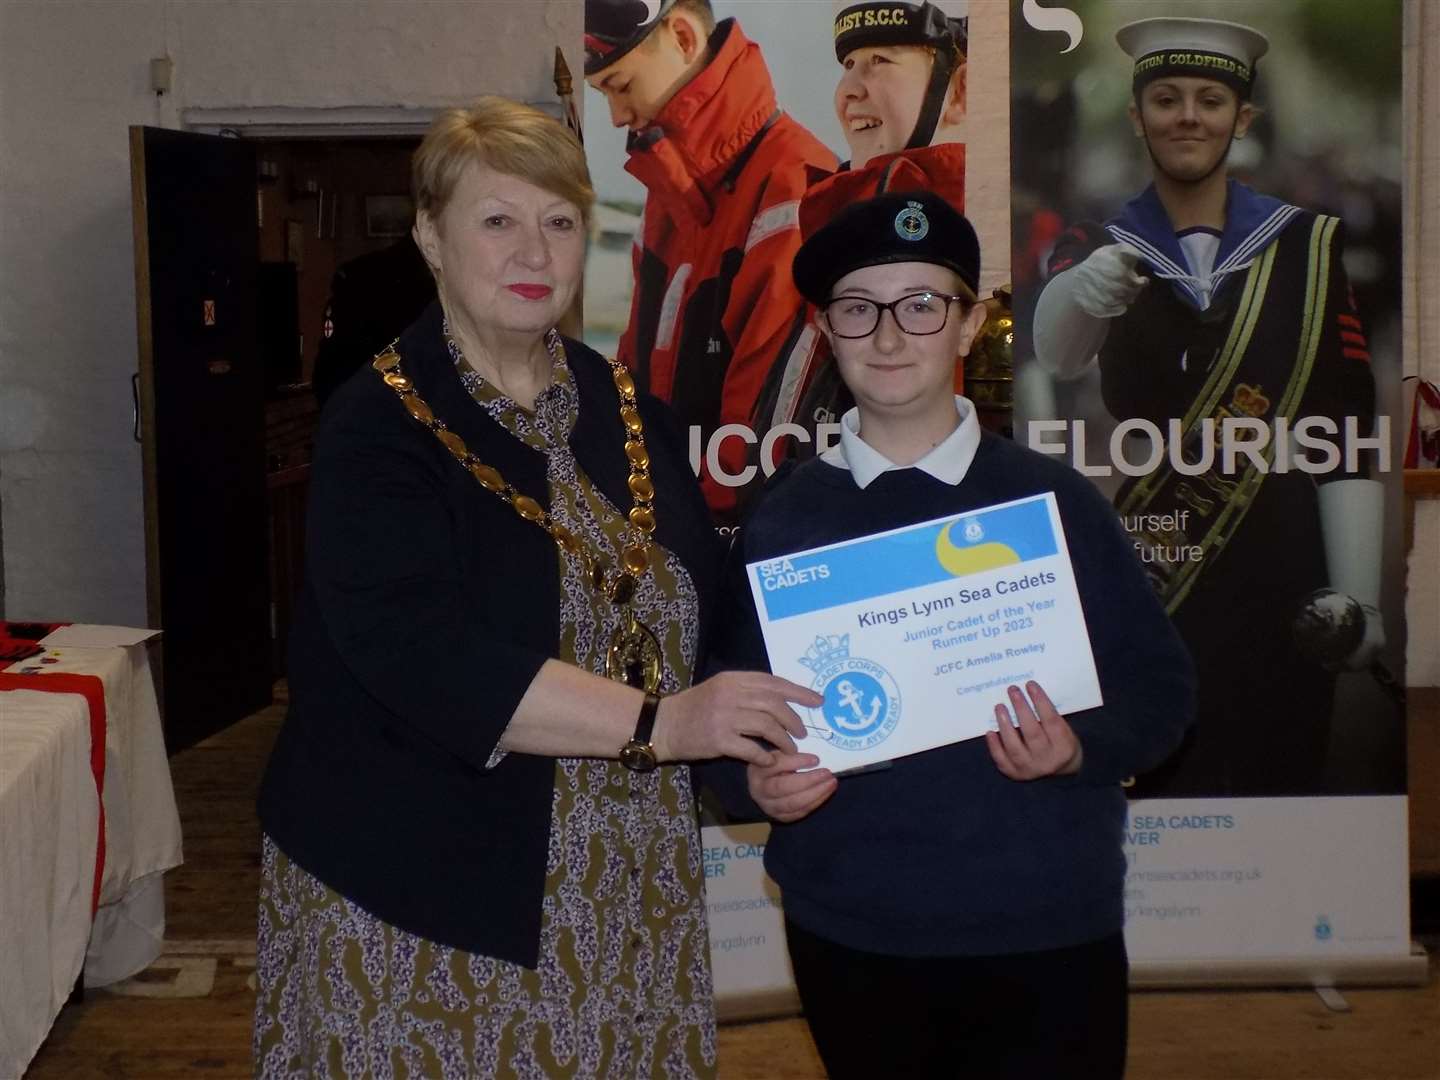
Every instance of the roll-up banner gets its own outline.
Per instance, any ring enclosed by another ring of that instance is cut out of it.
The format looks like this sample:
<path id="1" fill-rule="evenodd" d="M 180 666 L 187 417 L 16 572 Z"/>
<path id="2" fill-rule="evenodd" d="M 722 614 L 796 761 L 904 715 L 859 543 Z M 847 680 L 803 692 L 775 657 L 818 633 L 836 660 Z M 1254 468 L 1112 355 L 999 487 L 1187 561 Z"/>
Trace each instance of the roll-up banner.
<path id="1" fill-rule="evenodd" d="M 584 91 L 585 145 L 598 197 L 584 296 L 585 340 L 603 353 L 621 355 L 645 388 L 671 403 L 686 428 L 690 456 L 722 533 L 731 530 L 747 500 L 786 456 L 807 457 L 835 442 L 848 397 L 831 367 L 825 343 L 790 279 L 790 261 L 801 240 L 800 197 L 847 162 L 846 176 L 809 209 L 814 221 L 869 193 L 923 186 L 941 189 L 968 210 L 983 243 L 982 296 L 1009 279 L 1007 20 L 1004 4 L 940 0 L 941 37 L 969 60 L 922 120 L 931 54 L 918 46 L 905 80 L 884 87 L 868 72 L 837 59 L 837 41 L 898 25 L 905 6 L 822 0 L 713 0 L 712 62 L 656 116 L 650 108 L 665 92 L 629 76 L 638 58 L 625 56 L 624 22 L 672 9 L 669 2 L 600 2 L 609 21 L 593 18 L 590 48 L 592 75 Z M 892 166 L 923 124 L 929 149 L 915 158 L 918 168 Z"/>
<path id="2" fill-rule="evenodd" d="M 1110 496 L 1200 666 L 1202 714 L 1192 741 L 1160 773 L 1136 779 L 1128 826 L 1127 938 L 1137 984 L 1395 981 L 1424 976 L 1408 938 L 1401 659 L 1404 654 L 1397 405 L 1399 400 L 1400 4 L 1281 0 L 1245 6 L 1244 17 L 1269 46 L 1253 66 L 1244 129 L 1191 138 L 1216 126 L 1210 113 L 1168 124 L 1130 110 L 1138 62 L 1115 39 L 1123 24 L 1161 15 L 1232 20 L 1236 4 L 943 0 L 937 7 L 963 39 L 964 71 L 914 147 L 925 86 L 888 95 L 837 59 L 837 40 L 890 16 L 886 4 L 715 0 L 710 64 L 674 97 L 684 117 L 646 111 L 667 89 L 635 75 L 620 23 L 655 18 L 671 3 L 598 3 L 619 21 L 587 27 L 584 139 L 597 194 L 584 297 L 585 338 L 676 409 L 719 530 L 732 531 L 752 493 L 787 455 L 807 457 L 834 443 L 847 401 L 808 309 L 788 281 L 806 191 L 812 216 L 881 190 L 939 189 L 964 206 L 982 241 L 981 298 L 1014 284 L 1013 383 L 1009 311 L 992 299 L 995 332 L 957 381 L 989 429 L 1066 459 Z M 778 890 L 763 873 L 764 824 L 704 828 L 717 997 L 723 1015 L 761 1015 L 793 1004 Z M 1046 282 L 1107 248 L 1137 295 L 1111 315 L 1090 315 L 1088 356 L 1037 356 L 1035 310 Z M 1169 221 L 1164 200 L 1142 198 L 1161 168 L 1183 173 L 1204 146 L 1224 184 L 1220 220 Z M 1150 51 L 1193 53 L 1190 69 L 1149 62 L 1171 78 L 1213 76 L 1227 65 L 1222 41 L 1170 49 L 1163 41 Z"/>
<path id="3" fill-rule="evenodd" d="M 1300 982 L 1424 978 L 1409 943 L 1403 711 L 1403 567 L 1398 429 L 1401 365 L 1401 3 L 1391 0 L 1356 6 L 1295 0 L 1243 5 L 1195 0 L 1085 0 L 1063 4 L 1011 4 L 1011 147 L 1017 439 L 1070 462 L 1111 498 L 1146 570 L 1195 658 L 1199 675 L 1199 720 L 1182 750 L 1156 772 L 1135 779 L 1127 829 L 1127 937 L 1137 982 Z"/>
<path id="4" fill-rule="evenodd" d="M 586 271 L 583 332 L 589 345 L 630 365 L 642 386 L 671 403 L 686 429 L 691 459 L 721 534 L 730 535 L 752 495 L 786 456 L 808 457 L 834 444 L 848 400 L 808 308 L 790 283 L 790 261 L 801 240 L 800 199 L 812 187 L 827 185 L 809 210 L 816 221 L 867 194 L 924 187 L 943 190 L 974 222 L 982 244 L 981 296 L 1009 281 L 1008 15 L 1004 3 L 939 0 L 934 43 L 952 52 L 957 71 L 938 92 L 927 88 L 932 56 L 923 47 L 905 51 L 914 70 L 890 81 L 838 56 L 903 19 L 903 5 L 823 0 L 714 0 L 710 66 L 689 86 L 660 124 L 647 109 L 664 90 L 632 78 L 637 66 L 623 61 L 625 19 L 648 20 L 673 6 L 662 1 L 592 5 L 585 46 L 591 61 L 583 102 L 585 146 L 598 198 Z M 797 1003 L 785 948 L 780 892 L 764 873 L 765 824 L 706 825 L 703 832 L 717 1007 L 723 1019 L 791 1011 Z M 996 383 L 984 419 L 994 429 L 1008 428 L 1007 380 Z M 924 147 L 915 170 L 890 165 L 913 142 Z M 654 129 L 667 121 L 663 147 Z M 844 163 L 842 179 L 826 181 Z"/>

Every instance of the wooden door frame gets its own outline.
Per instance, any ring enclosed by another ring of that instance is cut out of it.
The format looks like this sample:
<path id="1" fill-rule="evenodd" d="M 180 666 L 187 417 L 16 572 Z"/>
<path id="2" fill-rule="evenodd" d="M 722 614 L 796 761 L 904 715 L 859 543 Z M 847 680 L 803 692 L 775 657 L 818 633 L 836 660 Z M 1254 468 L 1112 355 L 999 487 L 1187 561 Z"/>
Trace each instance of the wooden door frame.
<path id="1" fill-rule="evenodd" d="M 145 547 L 147 626 L 161 627 L 162 606 L 160 564 L 158 465 L 155 408 L 156 396 L 150 262 L 149 223 L 144 126 L 132 125 L 129 129 L 132 204 L 131 211 L 134 249 L 135 285 L 138 352 L 137 364 L 138 376 L 138 431 L 142 454 L 144 541 Z"/>

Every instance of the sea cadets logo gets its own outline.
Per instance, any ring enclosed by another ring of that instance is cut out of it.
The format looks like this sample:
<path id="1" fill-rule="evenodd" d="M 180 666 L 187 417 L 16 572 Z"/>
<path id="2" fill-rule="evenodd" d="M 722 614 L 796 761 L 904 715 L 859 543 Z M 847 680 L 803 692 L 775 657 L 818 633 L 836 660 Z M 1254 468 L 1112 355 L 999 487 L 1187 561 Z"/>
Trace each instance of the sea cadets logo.
<path id="1" fill-rule="evenodd" d="M 798 567 L 788 556 L 758 564 L 758 571 L 762 589 L 769 592 L 825 580 L 831 576 L 828 564 L 822 563 L 803 564 Z"/>
<path id="2" fill-rule="evenodd" d="M 1081 18 L 1075 11 L 1062 6 L 1050 7 L 1042 7 L 1038 0 L 1023 0 L 1021 12 L 1026 24 L 1038 31 L 1066 33 L 1068 42 L 1066 48 L 1060 50 L 1062 55 L 1075 49 L 1084 37 L 1084 27 Z"/>
<path id="3" fill-rule="evenodd" d="M 824 696 L 820 708 L 810 710 L 811 718 L 806 724 L 808 730 L 835 748 L 850 751 L 864 750 L 883 742 L 895 729 L 901 716 L 901 699 L 898 686 L 888 671 L 875 662 L 849 655 L 849 634 L 818 636 L 798 661 L 816 674 L 810 686 Z"/>
<path id="4" fill-rule="evenodd" d="M 1020 553 L 1010 544 L 990 538 L 980 517 L 963 517 L 946 524 L 937 534 L 935 542 L 935 554 L 940 566 L 953 576 L 960 577 L 1025 562 Z M 1005 531 L 1002 526 L 999 534 L 1004 537 Z"/>
<path id="5" fill-rule="evenodd" d="M 901 239 L 912 242 L 923 240 L 930 230 L 930 224 L 919 202 L 910 201 L 897 215 L 894 221 L 895 232 Z"/>

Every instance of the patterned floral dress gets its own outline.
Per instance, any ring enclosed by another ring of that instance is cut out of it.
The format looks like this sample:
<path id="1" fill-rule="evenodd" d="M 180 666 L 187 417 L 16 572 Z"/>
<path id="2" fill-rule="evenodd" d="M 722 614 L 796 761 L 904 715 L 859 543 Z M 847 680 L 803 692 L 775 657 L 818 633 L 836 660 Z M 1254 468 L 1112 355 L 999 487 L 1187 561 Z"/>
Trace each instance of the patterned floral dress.
<path id="1" fill-rule="evenodd" d="M 609 760 L 556 759 L 538 970 L 446 947 L 385 923 L 314 878 L 265 837 L 263 845 L 254 1059 L 259 1077 L 568 1078 L 702 1078 L 715 1076 L 716 1042 L 699 836 L 689 769 L 670 766 L 636 774 Z M 451 343 L 458 370 L 476 402 L 513 435 L 546 456 L 551 515 L 598 552 L 618 553 L 627 527 L 623 511 L 610 503 L 579 469 L 567 441 L 580 404 L 557 337 L 551 383 L 528 412 L 481 380 Z M 698 643 L 698 603 L 693 583 L 675 555 L 653 545 L 651 566 L 632 603 L 636 616 L 653 629 L 665 653 L 664 693 L 688 686 Z M 560 659 L 603 674 L 606 649 L 620 613 L 590 589 L 575 561 L 562 559 Z M 504 752 L 497 750 L 488 765 L 504 769 Z"/>

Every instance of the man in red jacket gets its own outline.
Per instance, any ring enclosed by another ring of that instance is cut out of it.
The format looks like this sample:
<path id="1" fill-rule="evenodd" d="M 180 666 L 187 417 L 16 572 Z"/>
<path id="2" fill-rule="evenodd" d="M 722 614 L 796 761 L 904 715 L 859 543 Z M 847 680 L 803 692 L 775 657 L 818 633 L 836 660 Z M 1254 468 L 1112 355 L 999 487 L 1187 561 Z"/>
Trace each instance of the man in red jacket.
<path id="1" fill-rule="evenodd" d="M 754 442 L 753 415 L 758 395 L 803 302 L 790 279 L 789 264 L 800 244 L 797 207 L 810 181 L 835 169 L 835 156 L 807 130 L 777 107 L 773 85 L 758 46 L 747 39 L 733 18 L 716 23 L 707 0 L 586 0 L 586 76 L 590 85 L 607 96 L 614 125 L 630 129 L 627 170 L 646 186 L 648 195 L 634 258 L 635 287 L 629 324 L 619 343 L 619 358 L 634 372 L 642 388 L 670 403 L 690 429 L 691 460 L 699 455 L 702 487 L 718 521 L 734 517 L 738 488 L 757 474 L 747 463 Z"/>

